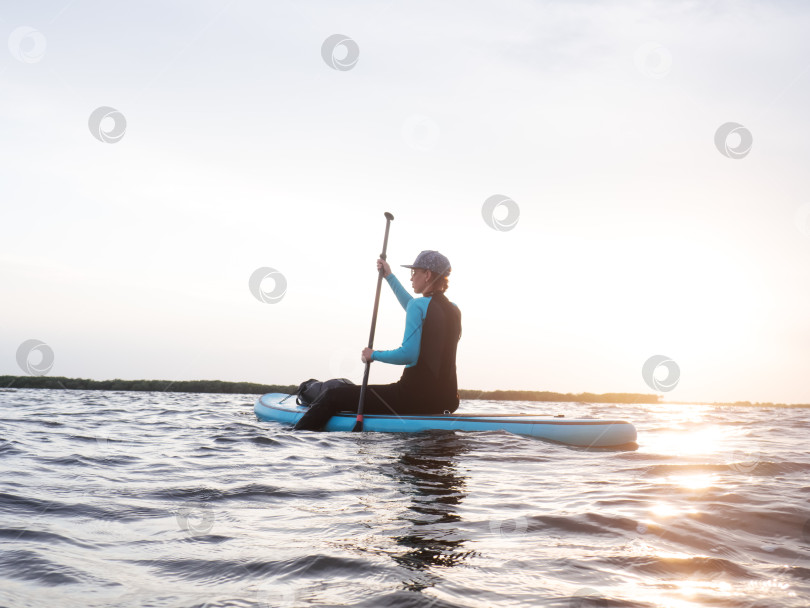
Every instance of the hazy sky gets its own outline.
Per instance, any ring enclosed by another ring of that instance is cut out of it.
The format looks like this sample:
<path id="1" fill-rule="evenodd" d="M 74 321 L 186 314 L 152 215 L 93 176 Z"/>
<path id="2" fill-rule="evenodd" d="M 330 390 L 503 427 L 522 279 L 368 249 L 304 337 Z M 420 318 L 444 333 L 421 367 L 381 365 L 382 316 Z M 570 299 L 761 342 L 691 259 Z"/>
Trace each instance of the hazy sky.
<path id="1" fill-rule="evenodd" d="M 0 374 L 22 374 L 16 353 L 27 340 L 42 340 L 54 354 L 50 375 L 94 378 L 223 379 L 285 384 L 339 375 L 361 382 L 360 351 L 367 341 L 386 211 L 394 214 L 388 250 L 391 264 L 409 264 L 421 249 L 440 249 L 453 263 L 449 296 L 464 312 L 457 371 L 461 388 L 654 393 L 641 374 L 646 361 L 659 354 L 677 363 L 679 375 L 664 399 L 810 402 L 810 117 L 810 5 L 798 2 L 247 2 L 123 2 L 75 1 L 1 3 L 0 32 L 8 43 L 0 54 L 0 306 Z M 395 348 L 401 341 L 405 315 L 389 290 L 384 289 L 375 347 Z M 274 268 L 284 279 L 259 284 L 266 294 L 287 290 L 276 302 L 260 302 L 248 282 L 258 268 Z M 374 363 L 371 382 L 395 381 L 402 368 Z M 498 205 L 489 224 L 481 209 L 493 195 L 514 201 Z M 656 380 L 674 381 L 659 365 Z M 348 40 L 329 50 L 336 33 Z"/>

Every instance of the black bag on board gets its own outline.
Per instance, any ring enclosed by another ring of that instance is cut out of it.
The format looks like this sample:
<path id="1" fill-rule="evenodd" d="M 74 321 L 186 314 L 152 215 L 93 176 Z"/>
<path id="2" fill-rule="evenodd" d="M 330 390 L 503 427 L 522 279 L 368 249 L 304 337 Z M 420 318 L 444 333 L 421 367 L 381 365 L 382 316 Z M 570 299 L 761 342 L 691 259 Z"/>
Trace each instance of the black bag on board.
<path id="1" fill-rule="evenodd" d="M 321 382 L 315 379 L 308 380 L 300 384 L 296 392 L 296 403 L 299 405 L 309 406 L 313 403 L 323 394 L 329 389 L 333 387 L 348 385 L 354 385 L 353 382 L 345 378 L 338 378 Z"/>

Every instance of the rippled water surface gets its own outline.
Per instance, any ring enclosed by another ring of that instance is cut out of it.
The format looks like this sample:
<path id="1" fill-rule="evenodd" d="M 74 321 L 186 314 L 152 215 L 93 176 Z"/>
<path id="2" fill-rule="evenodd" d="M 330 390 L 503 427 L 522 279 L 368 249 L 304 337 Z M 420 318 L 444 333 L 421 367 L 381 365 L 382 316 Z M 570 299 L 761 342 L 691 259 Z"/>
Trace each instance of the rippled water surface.
<path id="1" fill-rule="evenodd" d="M 807 453 L 810 410 L 710 407 L 462 402 L 462 411 L 513 411 L 618 418 L 634 421 L 639 431 L 639 446 L 616 450 L 577 449 L 502 433 L 431 433 L 414 435 L 294 432 L 278 424 L 257 421 L 252 411 L 255 396 L 83 391 L 9 390 L 0 392 L 0 606 L 150 606 L 159 607 L 273 606 L 587 607 L 802 606 L 810 605 L 810 457 Z"/>

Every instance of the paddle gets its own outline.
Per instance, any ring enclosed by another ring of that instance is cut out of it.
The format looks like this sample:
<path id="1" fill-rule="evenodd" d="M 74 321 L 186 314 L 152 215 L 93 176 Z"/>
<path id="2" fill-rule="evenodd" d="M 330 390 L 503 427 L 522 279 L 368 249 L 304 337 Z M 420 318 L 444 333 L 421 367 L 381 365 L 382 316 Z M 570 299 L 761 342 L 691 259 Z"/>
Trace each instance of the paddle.
<path id="1" fill-rule="evenodd" d="M 370 362 L 366 362 L 357 411 L 357 417 L 353 432 L 363 432 L 363 413 L 366 390 L 367 390 L 370 368 Z M 381 267 L 379 271 L 378 276 L 374 306 L 369 339 L 368 348 L 373 348 L 373 342 L 375 333 L 377 316 L 379 302 L 382 282 L 385 269 Z M 381 259 L 386 260 L 387 245 L 390 223 L 394 218 L 392 214 L 385 212 L 386 224 L 382 253 L 380 255 Z"/>

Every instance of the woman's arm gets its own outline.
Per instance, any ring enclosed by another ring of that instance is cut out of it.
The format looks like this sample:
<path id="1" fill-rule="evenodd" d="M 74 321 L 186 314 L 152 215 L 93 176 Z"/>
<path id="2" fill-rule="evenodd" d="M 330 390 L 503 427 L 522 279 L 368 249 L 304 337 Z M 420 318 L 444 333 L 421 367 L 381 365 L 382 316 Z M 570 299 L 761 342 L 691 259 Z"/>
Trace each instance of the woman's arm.
<path id="1" fill-rule="evenodd" d="M 379 361 L 391 364 L 412 366 L 416 364 L 420 350 L 422 327 L 427 307 L 426 298 L 412 299 L 406 307 L 406 324 L 404 336 L 401 347 L 397 349 L 384 351 L 378 350 L 372 352 L 372 361 Z"/>
<path id="2" fill-rule="evenodd" d="M 380 258 L 377 261 L 377 269 L 383 271 L 383 275 L 392 289 L 402 307 L 407 310 L 407 305 L 413 298 L 392 273 L 390 266 L 387 261 Z"/>
<path id="3" fill-rule="evenodd" d="M 401 306 L 407 311 L 408 304 L 414 299 L 408 292 L 406 289 L 393 274 L 389 274 L 386 278 L 386 280 L 396 296 Z"/>

